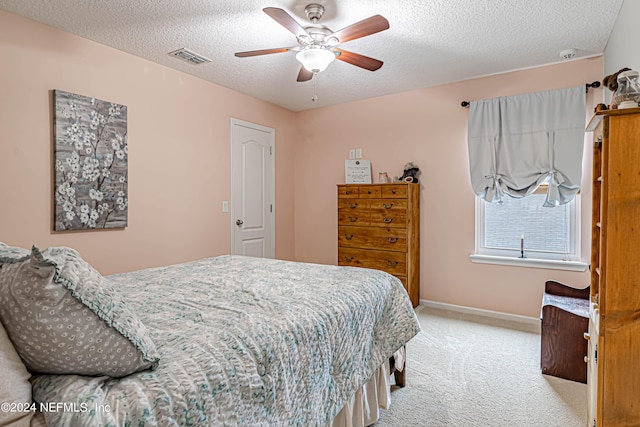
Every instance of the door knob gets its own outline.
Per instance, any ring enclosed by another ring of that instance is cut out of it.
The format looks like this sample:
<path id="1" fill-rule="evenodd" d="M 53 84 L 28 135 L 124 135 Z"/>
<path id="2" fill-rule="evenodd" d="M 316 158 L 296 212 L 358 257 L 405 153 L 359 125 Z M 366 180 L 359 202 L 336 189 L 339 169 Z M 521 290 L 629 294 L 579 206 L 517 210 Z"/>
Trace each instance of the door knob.
<path id="1" fill-rule="evenodd" d="M 239 218 L 236 222 L 237 227 L 238 226 L 241 226 L 243 223 L 244 222 L 240 219 Z"/>

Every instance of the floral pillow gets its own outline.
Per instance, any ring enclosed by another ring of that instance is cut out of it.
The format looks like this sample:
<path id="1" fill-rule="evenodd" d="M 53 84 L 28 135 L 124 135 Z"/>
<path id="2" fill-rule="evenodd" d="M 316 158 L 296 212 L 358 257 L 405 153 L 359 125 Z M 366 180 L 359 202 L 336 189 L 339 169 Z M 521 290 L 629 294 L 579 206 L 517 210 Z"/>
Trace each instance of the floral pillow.
<path id="1" fill-rule="evenodd" d="M 0 242 L 0 266 L 5 263 L 9 263 L 18 262 L 23 260 L 30 256 L 30 251 L 24 248 L 16 247 L 9 246 L 2 242 Z"/>
<path id="2" fill-rule="evenodd" d="M 159 360 L 156 349 L 145 327 L 126 302 L 107 279 L 81 258 L 77 251 L 66 247 L 54 247 L 41 251 L 35 245 L 28 257 L 3 264 L 0 270 L 0 318 L 17 351 L 31 372 L 51 374 L 104 375 L 120 377 L 142 370 L 156 367 Z"/>

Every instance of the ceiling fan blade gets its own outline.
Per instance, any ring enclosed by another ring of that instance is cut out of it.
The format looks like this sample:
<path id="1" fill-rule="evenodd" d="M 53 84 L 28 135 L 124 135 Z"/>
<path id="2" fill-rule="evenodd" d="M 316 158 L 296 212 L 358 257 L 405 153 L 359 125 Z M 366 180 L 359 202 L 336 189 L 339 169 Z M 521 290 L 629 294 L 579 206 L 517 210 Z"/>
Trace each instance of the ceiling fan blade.
<path id="1" fill-rule="evenodd" d="M 313 72 L 309 71 L 303 66 L 302 66 L 300 70 L 297 78 L 297 82 L 302 82 L 306 81 L 311 80 L 313 76 Z"/>
<path id="2" fill-rule="evenodd" d="M 385 30 L 389 28 L 389 23 L 387 19 L 380 15 L 376 15 L 346 27 L 331 34 L 325 37 L 325 41 L 328 41 L 329 39 L 334 37 L 338 39 L 340 44 L 348 41 L 370 35 Z"/>
<path id="3" fill-rule="evenodd" d="M 308 36 L 308 34 L 300 24 L 283 9 L 271 7 L 267 7 L 262 10 L 273 19 L 298 37 L 303 36 Z"/>
<path id="4" fill-rule="evenodd" d="M 237 57 L 247 57 L 263 55 L 270 54 L 278 53 L 282 53 L 290 51 L 293 48 L 274 48 L 270 49 L 266 49 L 249 51 L 241 52 L 236 52 L 235 55 Z"/>
<path id="5" fill-rule="evenodd" d="M 371 71 L 375 71 L 382 67 L 383 63 L 382 61 L 369 57 L 359 54 L 351 52 L 336 48 L 333 48 L 332 51 L 340 53 L 336 58 L 337 59 L 362 68 Z"/>

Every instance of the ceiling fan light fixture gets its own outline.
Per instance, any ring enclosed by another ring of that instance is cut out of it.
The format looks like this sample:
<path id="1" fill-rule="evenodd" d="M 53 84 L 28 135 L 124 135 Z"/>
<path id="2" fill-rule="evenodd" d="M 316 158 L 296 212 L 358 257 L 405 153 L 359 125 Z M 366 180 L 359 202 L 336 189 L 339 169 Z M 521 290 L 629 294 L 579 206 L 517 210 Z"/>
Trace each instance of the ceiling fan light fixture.
<path id="1" fill-rule="evenodd" d="M 264 49 L 240 52 L 236 52 L 235 56 L 241 58 L 271 54 L 296 51 L 296 58 L 301 64 L 296 82 L 304 82 L 311 80 L 314 76 L 323 71 L 337 58 L 342 62 L 370 71 L 376 71 L 383 65 L 382 61 L 335 47 L 341 44 L 389 29 L 389 21 L 381 15 L 375 15 L 357 22 L 334 32 L 326 26 L 317 24 L 324 11 L 324 6 L 318 3 L 311 3 L 305 9 L 306 14 L 313 24 L 303 27 L 287 12 L 283 9 L 274 7 L 267 7 L 263 9 L 266 14 L 290 32 L 296 36 L 298 46 L 291 47 Z"/>
<path id="2" fill-rule="evenodd" d="M 329 50 L 318 46 L 311 46 L 305 48 L 296 54 L 296 58 L 309 72 L 318 73 L 324 71 L 332 61 L 336 59 L 335 54 Z"/>

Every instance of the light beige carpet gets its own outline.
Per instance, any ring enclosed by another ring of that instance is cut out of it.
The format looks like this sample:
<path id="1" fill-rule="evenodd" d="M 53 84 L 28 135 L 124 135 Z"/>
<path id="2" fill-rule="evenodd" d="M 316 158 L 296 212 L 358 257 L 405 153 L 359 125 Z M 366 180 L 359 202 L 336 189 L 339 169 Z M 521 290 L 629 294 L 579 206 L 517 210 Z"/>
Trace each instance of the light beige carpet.
<path id="1" fill-rule="evenodd" d="M 587 385 L 540 374 L 540 334 L 531 331 L 531 326 L 440 310 L 419 307 L 416 311 L 423 330 L 407 344 L 407 384 L 405 388 L 392 387 L 392 403 L 389 410 L 383 411 L 376 427 L 398 426 L 469 427 L 586 427 Z"/>

